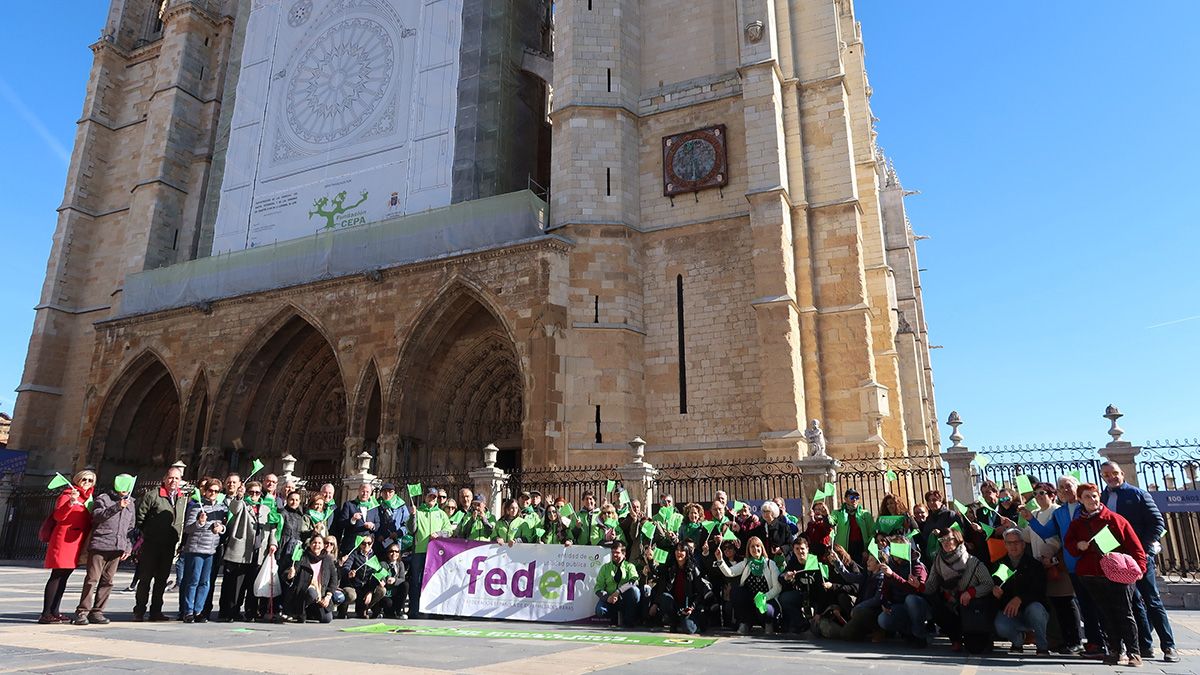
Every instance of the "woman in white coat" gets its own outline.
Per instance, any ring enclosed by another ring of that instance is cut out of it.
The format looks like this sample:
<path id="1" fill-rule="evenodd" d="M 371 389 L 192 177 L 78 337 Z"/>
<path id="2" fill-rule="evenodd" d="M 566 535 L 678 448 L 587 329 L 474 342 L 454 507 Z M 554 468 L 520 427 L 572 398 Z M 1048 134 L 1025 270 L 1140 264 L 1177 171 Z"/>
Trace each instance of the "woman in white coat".
<path id="1" fill-rule="evenodd" d="M 729 568 L 720 550 L 716 549 L 714 554 L 718 563 L 718 569 L 727 577 L 740 577 L 740 585 L 734 588 L 733 599 L 736 618 L 739 624 L 738 633 L 744 635 L 749 633 L 751 625 L 762 623 L 767 634 L 774 633 L 774 619 L 777 613 L 777 607 L 771 603 L 783 589 L 779 581 L 780 572 L 774 561 L 769 558 L 762 540 L 752 536 L 747 543 L 747 558 Z"/>

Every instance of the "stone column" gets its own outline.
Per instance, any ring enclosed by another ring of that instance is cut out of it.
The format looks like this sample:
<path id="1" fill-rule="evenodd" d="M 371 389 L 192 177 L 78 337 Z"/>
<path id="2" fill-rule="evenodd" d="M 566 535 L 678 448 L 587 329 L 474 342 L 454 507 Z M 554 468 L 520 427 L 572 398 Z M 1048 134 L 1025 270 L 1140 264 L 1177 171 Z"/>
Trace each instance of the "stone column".
<path id="1" fill-rule="evenodd" d="M 343 478 L 343 485 L 346 491 L 347 499 L 354 498 L 357 494 L 359 487 L 364 484 L 369 484 L 373 486 L 377 479 L 377 477 L 369 472 L 369 468 L 372 457 L 369 453 L 363 452 L 358 455 L 357 460 L 358 461 L 357 472 L 350 474 Z"/>
<path id="2" fill-rule="evenodd" d="M 961 419 L 956 411 L 952 411 L 946 423 L 953 428 L 949 438 L 954 444 L 943 453 L 942 457 L 950 467 L 951 486 L 953 498 L 965 503 L 969 503 L 974 500 L 975 486 L 974 477 L 971 470 L 971 464 L 977 454 L 960 444 L 963 439 L 957 428 L 962 424 Z"/>
<path id="3" fill-rule="evenodd" d="M 297 460 L 292 454 L 288 453 L 281 457 L 282 473 L 279 477 L 281 487 L 295 484 L 300 478 L 294 474 L 294 471 Z M 282 496 L 286 497 L 286 494 Z"/>
<path id="4" fill-rule="evenodd" d="M 650 505 L 654 503 L 653 486 L 654 479 L 659 471 L 644 461 L 645 441 L 636 436 L 629 444 L 633 454 L 632 462 L 617 469 L 624 487 L 632 499 L 640 500 L 645 514 L 650 512 Z"/>
<path id="5" fill-rule="evenodd" d="M 801 497 L 804 503 L 803 512 L 804 517 L 810 517 L 813 501 L 811 497 L 824 488 L 825 484 L 831 482 L 836 484 L 837 472 L 841 465 L 839 461 L 827 455 L 810 455 L 794 461 L 801 474 Z M 835 506 L 840 499 L 839 494 L 833 495 Z"/>
<path id="6" fill-rule="evenodd" d="M 1135 486 L 1139 486 L 1135 457 L 1140 453 L 1142 448 L 1120 439 L 1124 432 L 1119 426 L 1117 422 L 1123 415 L 1115 405 L 1110 404 L 1107 408 L 1103 417 L 1110 421 L 1110 429 L 1108 433 L 1113 439 L 1098 451 L 1105 460 L 1118 464 L 1124 473 L 1126 482 Z M 1100 485 L 1103 489 L 1103 481 Z"/>
<path id="7" fill-rule="evenodd" d="M 494 444 L 490 444 L 483 449 L 484 466 L 469 472 L 468 475 L 472 480 L 474 492 L 478 495 L 484 495 L 489 509 L 494 516 L 499 517 L 500 513 L 502 494 L 509 477 L 503 470 L 495 467 L 498 449 Z"/>

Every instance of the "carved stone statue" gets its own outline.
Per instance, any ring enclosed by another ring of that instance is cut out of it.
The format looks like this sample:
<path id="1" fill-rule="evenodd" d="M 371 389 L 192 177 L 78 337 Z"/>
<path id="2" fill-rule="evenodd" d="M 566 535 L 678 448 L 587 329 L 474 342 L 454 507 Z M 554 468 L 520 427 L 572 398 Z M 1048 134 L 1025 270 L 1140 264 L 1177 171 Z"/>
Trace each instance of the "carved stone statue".
<path id="1" fill-rule="evenodd" d="M 813 419 L 805 431 L 805 437 L 809 447 L 808 457 L 822 457 L 827 456 L 826 449 L 826 442 L 823 430 L 821 428 L 819 420 Z"/>

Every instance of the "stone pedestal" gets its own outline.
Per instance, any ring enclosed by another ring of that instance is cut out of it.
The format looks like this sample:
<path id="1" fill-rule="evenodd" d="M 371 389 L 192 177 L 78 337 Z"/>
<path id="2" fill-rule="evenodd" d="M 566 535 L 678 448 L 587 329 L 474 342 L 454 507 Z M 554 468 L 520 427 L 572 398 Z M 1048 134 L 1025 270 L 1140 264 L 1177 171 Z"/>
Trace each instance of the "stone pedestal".
<path id="1" fill-rule="evenodd" d="M 943 453 L 942 457 L 949 466 L 953 498 L 967 504 L 974 500 L 975 482 L 971 470 L 971 464 L 977 454 L 964 447 L 956 447 Z"/>
<path id="2" fill-rule="evenodd" d="M 1099 449 L 1099 453 L 1105 460 L 1116 463 L 1123 471 L 1126 482 L 1132 485 L 1140 487 L 1138 479 L 1135 457 L 1142 451 L 1142 446 L 1136 446 L 1124 441 L 1114 441 Z M 1104 487 L 1102 482 L 1100 487 Z"/>
<path id="3" fill-rule="evenodd" d="M 358 466 L 358 472 L 346 476 L 342 482 L 345 489 L 346 500 L 356 498 L 359 487 L 364 484 L 374 485 L 378 477 L 369 472 L 369 466 L 372 458 L 369 453 L 363 452 L 357 456 Z"/>
<path id="4" fill-rule="evenodd" d="M 659 472 L 651 465 L 644 462 L 634 461 L 617 469 L 623 485 L 631 499 L 639 500 L 643 508 L 643 513 L 649 513 L 650 505 L 654 503 L 654 497 L 653 493 L 654 479 Z"/>
<path id="5" fill-rule="evenodd" d="M 801 474 L 802 497 L 804 504 L 804 514 L 806 518 L 811 516 L 812 502 L 812 496 L 824 488 L 825 484 L 831 482 L 836 484 L 837 472 L 841 465 L 839 461 L 827 455 L 816 455 L 798 459 L 795 463 Z M 834 494 L 834 499 L 836 504 L 841 495 Z"/>
<path id="6" fill-rule="evenodd" d="M 468 474 L 472 481 L 474 493 L 486 496 L 486 503 L 491 513 L 498 518 L 501 514 L 502 494 L 509 477 L 504 471 L 493 466 L 486 466 L 472 471 Z"/>
<path id="7" fill-rule="evenodd" d="M 343 445 L 344 449 L 343 460 L 343 473 L 348 476 L 352 476 L 359 471 L 358 460 L 359 455 L 364 451 L 364 438 L 355 436 L 349 436 L 344 439 Z"/>

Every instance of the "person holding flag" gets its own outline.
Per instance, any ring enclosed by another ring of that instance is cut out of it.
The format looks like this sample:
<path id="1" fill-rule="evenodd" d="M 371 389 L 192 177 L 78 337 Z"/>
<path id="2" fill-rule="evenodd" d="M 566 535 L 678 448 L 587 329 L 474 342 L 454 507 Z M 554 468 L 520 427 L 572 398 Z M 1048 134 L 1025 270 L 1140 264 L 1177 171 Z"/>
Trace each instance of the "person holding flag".
<path id="1" fill-rule="evenodd" d="M 357 548 L 358 537 L 370 534 L 373 540 L 380 527 L 378 503 L 372 496 L 373 489 L 370 482 L 363 482 L 358 487 L 357 498 L 342 505 L 335 516 L 333 532 L 339 539 L 339 548 L 344 551 L 351 551 Z"/>
<path id="2" fill-rule="evenodd" d="M 225 529 L 227 509 L 221 495 L 222 487 L 221 480 L 207 477 L 198 484 L 199 501 L 189 499 L 184 522 L 185 543 L 183 547 L 184 573 L 181 582 L 181 603 L 182 620 L 186 623 L 204 623 L 208 619 L 198 618 L 208 594 L 213 558 Z"/>
<path id="3" fill-rule="evenodd" d="M 994 575 L 1000 583 L 992 588 L 993 597 L 997 599 L 999 608 L 994 619 L 994 628 L 998 637 L 1011 642 L 1010 653 L 1022 653 L 1026 632 L 1033 632 L 1037 655 L 1050 655 L 1047 634 L 1049 613 L 1046 607 L 1046 572 L 1042 562 L 1033 556 L 1025 541 L 1021 529 L 1009 528 L 1002 535 L 1007 554 L 998 565 Z"/>
<path id="4" fill-rule="evenodd" d="M 1078 553 L 1076 573 L 1086 588 L 1099 613 L 1107 643 L 1108 655 L 1104 663 L 1111 665 L 1142 665 L 1137 623 L 1132 608 L 1134 584 L 1147 571 L 1146 554 L 1134 529 L 1126 519 L 1103 504 L 1097 484 L 1083 483 L 1077 488 L 1077 495 L 1082 507 L 1080 513 L 1070 524 L 1064 539 L 1064 549 Z M 1129 562 L 1116 557 L 1111 561 L 1103 560 L 1110 554 L 1122 554 L 1130 558 L 1141 573 L 1134 578 L 1118 563 Z M 1109 572 L 1105 567 L 1115 568 Z"/>
<path id="5" fill-rule="evenodd" d="M 244 484 L 244 495 L 227 501 L 228 517 L 224 562 L 225 567 L 219 604 L 219 619 L 224 622 L 239 620 L 254 620 L 258 613 L 257 602 L 250 590 L 255 574 L 267 555 L 274 555 L 278 541 L 277 528 L 270 526 L 271 507 L 265 503 L 262 485 L 255 480 Z M 245 609 L 244 615 L 239 612 L 239 606 Z"/>
<path id="6" fill-rule="evenodd" d="M 927 579 L 927 571 L 917 554 L 917 548 L 906 536 L 892 536 L 887 543 L 890 560 L 884 575 L 882 594 L 882 610 L 877 620 L 879 627 L 884 631 L 896 633 L 911 645 L 922 648 L 927 646 L 927 640 L 916 638 L 913 632 L 913 615 L 909 610 L 910 599 L 924 604 L 919 594 Z"/>
<path id="7" fill-rule="evenodd" d="M 576 543 L 582 545 L 600 545 L 602 540 L 602 532 L 596 522 L 598 515 L 596 501 L 593 491 L 584 491 L 581 496 L 581 508 L 575 512 Z"/>
<path id="8" fill-rule="evenodd" d="M 770 603 L 782 590 L 779 580 L 780 572 L 774 561 L 769 558 L 763 542 L 757 537 L 751 537 L 747 543 L 747 558 L 731 567 L 726 564 L 721 548 L 717 548 L 714 552 L 718 568 L 723 575 L 729 578 L 740 577 L 740 585 L 733 588 L 733 600 L 739 635 L 748 635 L 752 624 L 762 623 L 767 634 L 773 634 L 776 608 Z"/>
<path id="9" fill-rule="evenodd" d="M 121 474 L 116 477 L 112 491 L 99 493 L 95 496 L 91 515 L 92 529 L 88 547 L 87 569 L 81 598 L 72 621 L 73 625 L 104 624 L 110 623 L 103 613 L 110 595 L 113 580 L 120 562 L 128 558 L 132 547 L 129 535 L 136 521 L 135 504 L 130 494 L 137 479 L 127 474 Z"/>
<path id="10" fill-rule="evenodd" d="M 467 515 L 455 530 L 455 535 L 459 538 L 474 541 L 489 541 L 495 526 L 494 519 L 486 507 L 485 500 L 481 495 L 474 497 Z M 562 543 L 571 543 L 567 541 Z"/>
<path id="11" fill-rule="evenodd" d="M 649 615 L 658 617 L 668 631 L 695 635 L 704 623 L 703 608 L 706 598 L 712 591 L 707 581 L 694 561 L 688 544 L 682 541 L 674 547 L 671 561 L 660 566 L 657 571 L 657 579 L 653 587 L 653 599 L 649 607 Z"/>
<path id="12" fill-rule="evenodd" d="M 351 551 L 342 566 L 341 585 L 347 600 L 346 604 L 355 603 L 355 616 L 362 619 L 368 618 L 376 606 L 384 597 L 384 588 L 380 579 L 375 575 L 384 568 L 374 552 L 374 537 L 370 534 L 358 536 L 358 546 Z"/>
<path id="13" fill-rule="evenodd" d="M 429 541 L 434 538 L 449 536 L 454 530 L 449 518 L 439 507 L 437 501 L 439 493 L 438 488 L 430 487 L 425 492 L 424 503 L 418 507 L 413 517 L 413 537 L 414 549 L 411 568 L 409 572 L 409 613 L 414 618 L 421 618 L 420 607 L 420 596 Z M 411 496 L 419 495 L 421 491 L 420 485 L 412 485 L 408 487 Z"/>
<path id="14" fill-rule="evenodd" d="M 377 508 L 378 510 L 379 528 L 376 533 L 376 555 L 381 558 L 386 558 L 386 551 L 394 544 L 399 544 L 402 539 L 409 534 L 409 522 L 411 518 L 411 513 L 404 499 L 397 494 L 395 485 L 389 482 L 383 484 L 380 489 Z"/>
<path id="15" fill-rule="evenodd" d="M 295 623 L 303 623 L 310 617 L 322 623 L 330 623 L 333 619 L 333 606 L 338 585 L 338 575 L 337 562 L 326 550 L 324 537 L 318 534 L 312 534 L 301 554 L 286 573 L 291 583 L 292 592 L 287 595 L 286 612 Z"/>
<path id="16" fill-rule="evenodd" d="M 848 488 L 844 493 L 842 507 L 833 511 L 830 520 L 834 528 L 834 543 L 845 549 L 856 563 L 862 563 L 869 543 L 874 540 L 875 530 L 874 519 L 868 511 L 861 506 L 861 495 L 855 488 Z"/>
<path id="17" fill-rule="evenodd" d="M 927 639 L 926 622 L 931 616 L 950 640 L 952 651 L 962 652 L 964 634 L 979 635 L 986 631 L 990 638 L 992 627 L 991 607 L 995 604 L 992 595 L 993 581 L 986 564 L 978 558 L 969 554 L 965 545 L 961 529 L 952 526 L 938 541 L 940 549 L 928 567 L 928 576 L 922 588 L 923 597 L 906 599 L 915 638 Z"/>
<path id="18" fill-rule="evenodd" d="M 832 584 L 824 580 L 819 559 L 810 553 L 808 541 L 802 537 L 796 539 L 792 545 L 792 554 L 788 559 L 780 576 L 782 590 L 778 599 L 781 608 L 784 625 L 789 633 L 800 635 L 811 628 L 811 618 L 815 609 L 820 605 L 820 600 L 827 586 L 831 588 Z"/>
<path id="19" fill-rule="evenodd" d="M 609 619 L 612 624 L 620 627 L 631 628 L 636 623 L 641 597 L 640 579 L 635 565 L 626 559 L 626 547 L 618 541 L 613 547 L 609 562 L 604 563 L 598 571 L 595 588 L 595 594 L 598 600 L 595 610 L 596 616 Z"/>
<path id="20" fill-rule="evenodd" d="M 44 592 L 44 601 L 39 623 L 44 624 L 64 623 L 69 620 L 58 612 L 68 579 L 79 563 L 79 559 L 84 552 L 82 547 L 92 526 L 92 513 L 89 508 L 97 474 L 87 469 L 75 474 L 71 483 L 59 474 L 49 485 L 49 489 L 64 488 L 56 499 L 55 506 L 47 522 L 54 525 L 47 539 L 48 546 L 44 561 L 44 568 L 51 570 Z"/>

